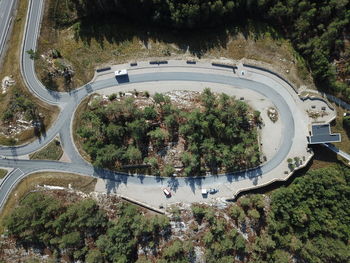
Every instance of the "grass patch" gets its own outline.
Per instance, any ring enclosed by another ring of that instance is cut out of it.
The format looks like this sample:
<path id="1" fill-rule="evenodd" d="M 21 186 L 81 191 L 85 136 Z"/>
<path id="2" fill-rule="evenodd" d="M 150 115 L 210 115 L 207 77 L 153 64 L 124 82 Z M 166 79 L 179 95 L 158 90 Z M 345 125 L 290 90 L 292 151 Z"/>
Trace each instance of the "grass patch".
<path id="1" fill-rule="evenodd" d="M 0 169 L 0 179 L 2 179 L 7 175 L 8 171 L 4 169 Z"/>
<path id="2" fill-rule="evenodd" d="M 61 148 L 60 141 L 57 139 L 55 139 L 42 149 L 34 153 L 29 155 L 30 159 L 35 160 L 58 160 L 62 157 L 63 153 L 62 146 Z"/>
<path id="3" fill-rule="evenodd" d="M 77 149 L 80 154 L 87 162 L 91 163 L 92 161 L 89 155 L 83 149 L 82 141 L 80 137 L 76 132 L 78 128 L 82 125 L 82 121 L 81 116 L 82 118 L 82 113 L 88 110 L 88 104 L 90 100 L 94 95 L 93 94 L 83 99 L 82 101 L 76 109 L 75 114 L 73 117 L 73 139 Z"/>
<path id="4" fill-rule="evenodd" d="M 97 179 L 92 177 L 66 173 L 43 172 L 39 173 L 33 174 L 21 180 L 15 188 L 11 193 L 0 215 L 0 233 L 4 232 L 3 225 L 4 219 L 12 212 L 13 208 L 17 206 L 22 199 L 30 192 L 36 189 L 36 186 L 45 184 L 48 185 L 66 187 L 70 184 L 75 189 L 87 193 L 94 191 L 95 186 Z"/>
<path id="5" fill-rule="evenodd" d="M 25 23 L 28 3 L 28 0 L 22 0 L 24 1 L 19 1 L 16 16 L 13 23 L 13 32 L 9 40 L 7 52 L 4 58 L 0 73 L 0 81 L 6 76 L 12 76 L 16 83 L 8 89 L 7 94 L 0 94 L 0 116 L 8 109 L 11 98 L 13 94 L 13 90 L 17 88 L 23 96 L 34 102 L 43 117 L 43 123 L 46 128 L 50 127 L 57 117 L 59 113 L 59 108 L 45 103 L 32 95 L 30 91 L 26 88 L 22 79 L 20 68 L 20 56 L 21 46 Z M 0 134 L 0 144 L 5 145 L 18 145 L 35 140 L 36 138 L 34 128 L 32 128 L 15 135 L 10 138 Z M 0 126 L 6 129 L 6 125 L 0 121 Z"/>

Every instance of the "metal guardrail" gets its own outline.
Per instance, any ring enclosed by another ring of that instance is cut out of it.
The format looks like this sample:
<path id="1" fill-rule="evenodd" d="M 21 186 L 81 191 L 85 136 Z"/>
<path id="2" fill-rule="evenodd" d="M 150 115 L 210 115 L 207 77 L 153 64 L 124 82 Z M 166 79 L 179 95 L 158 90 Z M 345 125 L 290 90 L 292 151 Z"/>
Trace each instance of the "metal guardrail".
<path id="1" fill-rule="evenodd" d="M 96 69 L 96 72 L 100 73 L 98 72 L 102 72 L 106 71 L 111 70 L 111 67 L 104 67 L 106 68 L 102 68 Z"/>
<path id="2" fill-rule="evenodd" d="M 164 64 L 168 64 L 168 61 L 164 61 L 166 60 L 162 61 L 151 61 L 148 63 L 152 65 L 157 64 L 157 65 Z"/>
<path id="3" fill-rule="evenodd" d="M 196 64 L 197 62 L 193 60 L 187 60 L 186 63 L 189 64 Z"/>
<path id="4" fill-rule="evenodd" d="M 248 67 L 256 69 L 267 72 L 273 75 L 274 75 L 285 82 L 298 94 L 298 91 L 295 86 L 290 83 L 289 81 L 279 74 L 268 69 L 258 66 L 247 64 L 243 64 L 244 67 Z"/>
<path id="5" fill-rule="evenodd" d="M 330 109 L 334 111 L 335 110 L 334 108 L 326 99 L 318 97 L 305 96 L 301 96 L 300 99 L 303 101 L 308 100 L 308 99 L 313 101 L 314 100 L 319 100 L 325 102 Z"/>
<path id="6" fill-rule="evenodd" d="M 216 63 L 212 63 L 212 66 L 221 67 L 231 69 L 234 71 L 239 68 L 236 66 L 224 64 Z"/>

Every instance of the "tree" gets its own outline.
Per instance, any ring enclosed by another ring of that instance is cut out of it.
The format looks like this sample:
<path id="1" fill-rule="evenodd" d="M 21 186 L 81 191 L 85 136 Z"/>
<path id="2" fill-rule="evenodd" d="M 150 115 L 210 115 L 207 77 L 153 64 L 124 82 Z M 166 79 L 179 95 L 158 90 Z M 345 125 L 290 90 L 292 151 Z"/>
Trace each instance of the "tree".
<path id="1" fill-rule="evenodd" d="M 142 154 L 140 150 L 134 146 L 132 145 L 130 145 L 125 153 L 124 157 L 132 163 L 139 163 L 142 159 Z"/>
<path id="2" fill-rule="evenodd" d="M 249 217 L 255 221 L 259 220 L 260 216 L 259 212 L 255 209 L 252 209 L 248 211 L 248 217 Z"/>
<path id="3" fill-rule="evenodd" d="M 164 249 L 162 256 L 166 261 L 167 262 L 188 262 L 188 253 L 192 251 L 193 250 L 193 246 L 188 242 L 183 242 L 177 239 L 169 246 Z"/>
<path id="4" fill-rule="evenodd" d="M 299 166 L 300 162 L 300 159 L 297 155 L 295 158 L 294 156 L 295 165 L 298 166 Z"/>
<path id="5" fill-rule="evenodd" d="M 262 114 L 258 111 L 256 109 L 253 113 L 253 116 L 255 124 L 260 124 L 261 122 L 262 121 L 260 115 Z"/>
<path id="6" fill-rule="evenodd" d="M 249 209 L 250 205 L 251 205 L 251 201 L 249 197 L 247 196 L 248 197 L 244 197 L 239 200 L 239 202 L 243 209 L 245 210 Z"/>
<path id="7" fill-rule="evenodd" d="M 127 124 L 129 131 L 131 134 L 136 143 L 141 144 L 142 144 L 142 142 L 146 136 L 147 128 L 148 130 L 148 125 L 145 121 L 144 119 L 137 119 Z"/>
<path id="8" fill-rule="evenodd" d="M 244 218 L 244 211 L 239 206 L 235 205 L 230 208 L 230 216 L 236 221 L 236 225 L 239 221 L 240 223 Z"/>
<path id="9" fill-rule="evenodd" d="M 350 255 L 344 249 L 350 238 L 349 220 L 346 215 L 350 214 L 349 205 L 349 199 L 345 197 L 350 194 L 349 177 L 349 169 L 339 165 L 328 168 L 315 170 L 308 172 L 306 176 L 297 179 L 293 184 L 286 188 L 281 188 L 275 191 L 272 195 L 271 212 L 269 218 L 269 231 L 278 249 L 283 249 L 287 247 L 291 247 L 295 239 L 303 243 L 296 246 L 302 249 L 300 255 L 302 260 L 308 262 L 346 262 Z M 338 244 L 328 250 L 330 244 Z M 326 237 L 333 237 L 333 240 L 326 240 Z M 303 231 L 299 231 L 302 227 Z"/>
<path id="10" fill-rule="evenodd" d="M 258 194 L 253 194 L 255 195 L 251 195 L 250 198 L 251 201 L 253 206 L 254 207 L 259 210 L 263 210 L 265 206 L 264 197 L 262 195 Z"/>
<path id="11" fill-rule="evenodd" d="M 154 107 L 148 107 L 148 106 L 144 108 L 144 118 L 147 120 L 155 120 L 157 117 L 157 112 Z"/>
<path id="12" fill-rule="evenodd" d="M 175 174 L 175 169 L 172 165 L 168 164 L 166 164 L 163 169 L 161 174 L 163 175 L 161 176 L 168 177 L 173 176 L 174 172 Z"/>
<path id="13" fill-rule="evenodd" d="M 206 212 L 205 208 L 199 205 L 194 204 L 194 205 L 191 206 L 191 209 L 193 214 L 195 218 L 199 225 L 200 224 L 201 224 L 204 217 L 206 213 Z"/>
<path id="14" fill-rule="evenodd" d="M 28 50 L 26 52 L 30 57 L 30 59 L 35 60 L 39 59 L 39 55 L 37 51 L 35 51 L 32 49 Z"/>
<path id="15" fill-rule="evenodd" d="M 347 133 L 350 133 L 350 116 L 346 116 L 344 117 L 343 118 L 343 127 L 346 129 Z"/>
<path id="16" fill-rule="evenodd" d="M 170 114 L 164 118 L 164 122 L 166 126 L 170 133 L 172 139 L 173 138 L 174 138 L 178 128 L 178 122 L 177 118 L 175 114 Z"/>
<path id="17" fill-rule="evenodd" d="M 161 93 L 155 93 L 153 97 L 154 100 L 156 104 L 161 104 L 165 102 L 165 96 Z"/>
<path id="18" fill-rule="evenodd" d="M 150 136 L 150 137 L 152 141 L 154 146 L 158 149 L 159 149 L 163 146 L 164 146 L 165 141 L 168 140 L 169 136 L 169 133 L 165 130 L 162 129 L 158 127 L 154 130 L 151 131 L 146 135 Z"/>
<path id="19" fill-rule="evenodd" d="M 5 220 L 5 225 L 8 230 L 9 235 L 14 237 L 22 244 L 30 246 L 35 244 L 47 246 L 50 246 L 50 241 L 54 235 L 55 231 L 51 224 L 47 224 L 61 212 L 62 208 L 58 201 L 41 193 L 31 193 L 22 201 L 18 207 L 16 207 L 9 217 Z"/>
<path id="20" fill-rule="evenodd" d="M 104 258 L 101 252 L 97 249 L 90 249 L 85 258 L 86 262 L 87 263 L 98 263 L 103 262 Z"/>
<path id="21" fill-rule="evenodd" d="M 80 232 L 76 231 L 74 232 L 73 232 L 63 235 L 59 242 L 59 245 L 60 249 L 75 249 L 81 247 L 82 243 L 82 238 L 80 234 Z"/>

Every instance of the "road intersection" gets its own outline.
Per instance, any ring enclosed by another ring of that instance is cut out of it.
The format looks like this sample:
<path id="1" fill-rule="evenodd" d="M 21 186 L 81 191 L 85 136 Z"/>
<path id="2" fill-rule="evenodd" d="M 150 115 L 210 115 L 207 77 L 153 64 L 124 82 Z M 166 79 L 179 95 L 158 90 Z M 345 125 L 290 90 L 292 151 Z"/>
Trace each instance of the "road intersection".
<path id="1" fill-rule="evenodd" d="M 43 0 L 30 0 L 21 55 L 21 72 L 27 86 L 32 93 L 47 103 L 59 106 L 61 111 L 56 121 L 40 139 L 25 145 L 14 147 L 0 147 L 0 166 L 15 169 L 0 183 L 0 208 L 2 207 L 11 190 L 23 177 L 36 172 L 45 171 L 66 172 L 92 176 L 99 178 L 99 191 L 110 193 L 119 193 L 139 200 L 144 192 L 148 203 L 157 205 L 161 202 L 185 201 L 190 202 L 200 201 L 200 191 L 202 187 L 218 186 L 220 190 L 216 197 L 231 198 L 241 191 L 263 186 L 277 180 L 285 180 L 292 174 L 285 159 L 297 156 L 304 158 L 300 167 L 304 167 L 313 154 L 307 148 L 308 125 L 312 122 L 304 110 L 303 102 L 289 84 L 272 74 L 240 65 L 236 72 L 226 68 L 214 66 L 206 61 L 200 61 L 195 64 L 189 64 L 184 61 L 169 61 L 164 65 L 155 65 L 148 62 L 139 62 L 137 66 L 132 66 L 128 64 L 113 66 L 110 71 L 97 74 L 91 82 L 78 89 L 71 92 L 56 92 L 47 90 L 39 80 L 36 75 L 33 61 L 25 51 L 32 49 L 36 50 L 43 8 Z M 249 89 L 271 100 L 278 111 L 282 124 L 282 138 L 276 153 L 273 157 L 259 167 L 249 170 L 226 175 L 186 178 L 162 178 L 151 176 L 122 174 L 95 168 L 81 157 L 75 147 L 72 135 L 72 122 L 75 110 L 83 99 L 90 94 L 108 88 L 113 88 L 117 93 L 119 89 L 126 89 L 133 90 L 133 85 L 147 83 L 153 83 L 162 93 L 161 86 L 165 83 L 174 83 L 176 87 L 186 82 L 196 83 L 201 82 L 210 85 L 221 84 L 243 89 Z M 72 162 L 23 160 L 18 157 L 37 151 L 43 147 L 58 135 L 60 136 L 64 151 Z M 114 70 L 128 68 L 129 73 L 127 81 L 119 81 L 114 76 Z M 166 200 L 159 189 L 165 186 L 172 188 L 176 193 L 172 200 Z"/>

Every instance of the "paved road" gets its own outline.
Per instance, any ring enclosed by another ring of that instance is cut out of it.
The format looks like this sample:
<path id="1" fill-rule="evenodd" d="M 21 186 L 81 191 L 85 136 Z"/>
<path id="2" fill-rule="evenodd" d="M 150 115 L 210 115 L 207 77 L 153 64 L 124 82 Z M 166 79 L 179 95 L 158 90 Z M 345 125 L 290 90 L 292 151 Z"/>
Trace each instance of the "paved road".
<path id="1" fill-rule="evenodd" d="M 7 40 L 10 27 L 12 18 L 13 10 L 16 5 L 17 0 L 0 0 L 0 59 L 2 56 L 5 48 L 6 40 Z"/>
<path id="2" fill-rule="evenodd" d="M 341 156 L 347 160 L 349 163 L 350 161 L 350 154 L 347 153 L 339 149 L 334 145 L 330 143 L 323 143 L 325 144 L 321 144 L 331 150 L 340 156 Z"/>
<path id="3" fill-rule="evenodd" d="M 164 181 L 171 182 L 175 180 L 178 187 L 190 187 L 219 184 L 261 176 L 277 167 L 287 156 L 292 146 L 295 132 L 295 126 L 292 112 L 289 106 L 294 102 L 292 96 L 282 88 L 271 87 L 259 82 L 239 78 L 235 75 L 228 76 L 217 73 L 217 69 L 210 73 L 200 73 L 201 68 L 194 66 L 190 68 L 183 68 L 183 72 L 174 67 L 174 72 L 161 72 L 157 70 L 147 73 L 136 69 L 130 72 L 128 81 L 119 83 L 114 77 L 94 82 L 70 93 L 61 93 L 48 91 L 36 77 L 33 61 L 25 51 L 31 49 L 35 50 L 39 30 L 43 0 L 31 0 L 27 21 L 23 45 L 21 66 L 22 74 L 29 89 L 37 96 L 48 103 L 57 105 L 61 108 L 61 112 L 56 122 L 39 141 L 17 147 L 0 147 L 0 156 L 6 156 L 7 159 L 0 159 L 0 167 L 8 167 L 17 168 L 0 184 L 0 209 L 8 194 L 17 181 L 24 176 L 37 171 L 63 171 L 89 175 L 101 178 L 111 178 L 110 187 L 115 187 L 121 183 L 151 185 L 162 185 Z M 226 84 L 254 90 L 269 98 L 277 107 L 284 125 L 282 142 L 276 155 L 268 162 L 262 166 L 249 171 L 220 176 L 212 176 L 204 178 L 188 178 L 166 179 L 149 176 L 129 176 L 102 170 L 96 169 L 82 159 L 75 149 L 70 131 L 73 112 L 85 96 L 97 90 L 109 87 L 131 85 L 135 83 L 151 82 L 149 81 L 196 81 Z M 61 137 L 62 144 L 66 153 L 73 163 L 64 163 L 52 161 L 36 161 L 9 159 L 17 156 L 24 155 L 39 149 L 53 139 L 58 133 Z M 171 70 L 171 64 L 167 68 Z"/>

